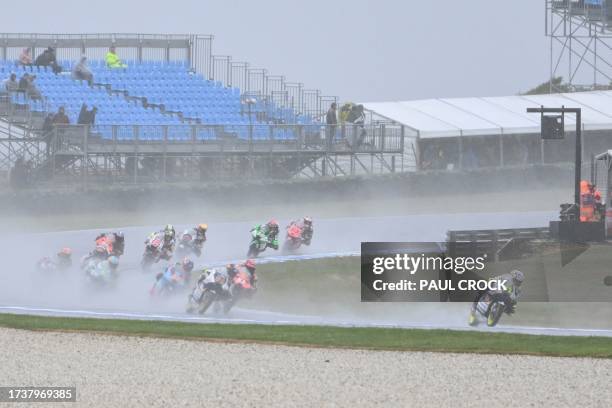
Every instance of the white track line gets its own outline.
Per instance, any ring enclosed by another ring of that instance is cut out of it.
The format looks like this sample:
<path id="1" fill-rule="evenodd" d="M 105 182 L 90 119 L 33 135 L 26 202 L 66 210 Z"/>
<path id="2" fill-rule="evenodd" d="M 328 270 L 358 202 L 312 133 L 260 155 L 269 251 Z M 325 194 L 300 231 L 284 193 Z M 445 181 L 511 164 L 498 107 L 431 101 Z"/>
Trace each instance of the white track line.
<path id="1" fill-rule="evenodd" d="M 291 320 L 292 315 L 265 311 L 257 312 L 280 316 L 278 320 L 264 320 L 240 318 L 226 318 L 184 315 L 152 314 L 143 313 L 61 309 L 30 306 L 21 306 L 5 305 L 0 307 L 0 311 L 16 314 L 25 314 L 32 313 L 40 315 L 62 315 L 110 319 L 115 318 L 146 320 L 181 321 L 186 322 L 279 325 L 310 325 L 348 327 L 370 327 L 416 329 L 434 329 L 468 331 L 519 333 L 537 335 L 553 335 L 562 336 L 567 335 L 612 337 L 612 330 L 606 329 L 590 329 L 518 326 L 500 326 L 493 328 L 475 328 L 467 326 L 451 326 L 428 324 L 398 324 L 352 321 L 325 321 L 320 317 L 316 316 L 294 315 L 296 320 Z M 327 253 L 295 255 L 273 256 L 258 258 L 257 262 L 261 264 L 272 263 L 280 263 L 294 261 L 343 257 L 360 256 L 360 252 L 331 252 Z M 223 266 L 229 263 L 239 263 L 243 260 L 228 260 L 210 264 L 206 267 L 216 267 Z"/>
<path id="2" fill-rule="evenodd" d="M 467 326 L 450 326 L 427 324 L 396 324 L 369 322 L 357 322 L 343 321 L 331 322 L 313 320 L 313 321 L 283 319 L 275 321 L 240 318 L 226 318 L 184 315 L 153 314 L 124 312 L 78 310 L 22 306 L 0 306 L 1 311 L 14 314 L 28 314 L 51 315 L 56 317 L 60 315 L 109 319 L 115 319 L 119 318 L 141 320 L 154 320 L 184 322 L 215 323 L 274 325 L 288 325 L 307 326 L 312 325 L 342 327 L 363 327 L 413 329 L 467 331 L 496 332 L 537 335 L 572 336 L 589 336 L 612 337 L 612 330 L 602 329 L 581 329 L 546 327 L 502 326 L 491 328 L 474 328 Z M 298 318 L 304 316 L 294 316 Z"/>

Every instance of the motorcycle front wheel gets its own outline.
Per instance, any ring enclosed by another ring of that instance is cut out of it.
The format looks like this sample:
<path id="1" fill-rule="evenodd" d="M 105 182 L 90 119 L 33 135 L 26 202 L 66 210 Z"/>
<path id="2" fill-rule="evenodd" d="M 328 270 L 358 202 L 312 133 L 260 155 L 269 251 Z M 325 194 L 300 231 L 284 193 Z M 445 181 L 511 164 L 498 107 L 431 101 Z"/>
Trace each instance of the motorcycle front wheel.
<path id="1" fill-rule="evenodd" d="M 487 317 L 487 325 L 490 327 L 494 327 L 499 321 L 504 311 L 504 306 L 498 302 L 494 302 L 491 306 Z"/>
<path id="2" fill-rule="evenodd" d="M 215 299 L 215 295 L 212 292 L 208 291 L 203 295 L 201 302 L 200 303 L 199 311 L 198 309 L 199 314 L 204 314 L 212 304 Z"/>

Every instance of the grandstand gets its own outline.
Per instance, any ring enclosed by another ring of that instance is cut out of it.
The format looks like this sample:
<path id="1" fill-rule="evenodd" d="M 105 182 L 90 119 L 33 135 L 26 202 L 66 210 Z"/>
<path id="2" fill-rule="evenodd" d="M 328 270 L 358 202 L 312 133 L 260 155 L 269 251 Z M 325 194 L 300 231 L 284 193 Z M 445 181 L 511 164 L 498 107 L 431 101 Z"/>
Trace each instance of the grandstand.
<path id="1" fill-rule="evenodd" d="M 211 54 L 211 36 L 107 35 L 0 35 L 0 77 L 6 78 L 14 71 L 20 78 L 25 72 L 36 76 L 35 83 L 44 100 L 31 100 L 22 92 L 13 92 L 0 101 L 1 126 L 0 165 L 6 170 L 19 155 L 33 161 L 37 174 L 69 180 L 75 175 L 87 180 L 97 177 L 106 180 L 150 181 L 212 177 L 292 177 L 354 174 L 359 171 L 395 171 L 395 155 L 403 156 L 403 135 L 401 127 L 388 120 L 374 119 L 363 125 L 327 128 L 321 121 L 328 107 L 337 98 L 321 96 L 320 91 L 305 89 L 302 84 L 286 83 L 284 77 L 267 75 L 267 71 L 249 68 L 248 64 Z M 20 65 L 15 62 L 22 48 L 30 48 L 35 56 L 47 47 L 54 47 L 63 72 L 56 75 L 49 67 Z M 65 127 L 56 126 L 50 135 L 42 135 L 43 117 L 64 107 L 72 125 Z M 85 55 L 94 77 L 93 87 L 86 82 L 72 79 L 70 71 L 81 55 Z M 75 126 L 82 104 L 98 109 L 94 127 Z M 107 67 L 102 57 L 113 44 L 127 66 L 113 69 Z M 45 156 L 45 138 L 50 138 L 51 156 Z M 370 166 L 362 159 L 368 155 Z"/>

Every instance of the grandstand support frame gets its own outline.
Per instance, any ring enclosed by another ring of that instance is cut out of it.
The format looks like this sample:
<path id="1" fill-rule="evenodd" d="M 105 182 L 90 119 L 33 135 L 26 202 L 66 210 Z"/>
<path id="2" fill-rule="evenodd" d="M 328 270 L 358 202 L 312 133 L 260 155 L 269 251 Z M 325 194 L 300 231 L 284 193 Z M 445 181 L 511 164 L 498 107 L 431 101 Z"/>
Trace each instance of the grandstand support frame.
<path id="1" fill-rule="evenodd" d="M 567 91 L 568 89 L 556 86 L 553 80 L 565 71 L 567 83 L 570 91 L 581 90 L 609 89 L 612 79 L 612 60 L 609 56 L 612 50 L 612 0 L 608 6 L 608 0 L 602 0 L 600 4 L 585 4 L 581 2 L 565 0 L 544 0 L 545 6 L 545 32 L 550 41 L 549 58 L 550 77 L 549 88 L 550 93 Z"/>
<path id="2" fill-rule="evenodd" d="M 55 128 L 50 137 L 50 158 L 45 156 L 46 145 L 42 138 L 25 138 L 9 137 L 0 139 L 0 146 L 6 145 L 11 155 L 28 150 L 27 158 L 39 163 L 34 174 L 40 180 L 51 180 L 56 184 L 69 183 L 96 184 L 113 182 L 132 183 L 179 181 L 234 180 L 238 178 L 255 179 L 285 179 L 348 176 L 352 175 L 399 172 L 400 168 L 395 165 L 397 156 L 402 156 L 404 131 L 400 125 L 376 123 L 363 126 L 350 125 L 334 128 L 336 136 L 331 144 L 326 137 L 331 131 L 323 125 L 316 126 L 316 133 L 308 132 L 300 125 L 295 125 L 294 131 L 300 135 L 297 140 L 240 140 L 234 138 L 204 141 L 196 139 L 197 130 L 204 125 L 193 125 L 191 140 L 176 141 L 168 138 L 170 125 L 165 127 L 163 141 L 138 140 L 142 126 L 130 126 L 137 137 L 133 140 L 121 140 L 116 137 L 125 126 L 121 125 L 113 126 L 113 140 L 105 140 L 85 126 L 74 125 Z"/>

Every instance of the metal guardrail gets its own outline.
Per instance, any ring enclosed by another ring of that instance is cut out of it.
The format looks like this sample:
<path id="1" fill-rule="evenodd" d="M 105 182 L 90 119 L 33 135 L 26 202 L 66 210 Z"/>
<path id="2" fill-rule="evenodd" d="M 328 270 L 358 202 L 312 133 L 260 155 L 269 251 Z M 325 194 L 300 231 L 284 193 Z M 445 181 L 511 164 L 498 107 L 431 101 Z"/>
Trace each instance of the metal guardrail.
<path id="1" fill-rule="evenodd" d="M 486 256 L 486 261 L 493 262 L 519 258 L 524 255 L 530 253 L 531 250 L 528 243 L 533 240 L 544 240 L 550 238 L 549 227 L 540 227 L 536 228 L 499 229 L 493 230 L 469 230 L 447 231 L 447 252 L 450 257 L 463 257 L 468 256 L 472 257 L 481 256 Z"/>

